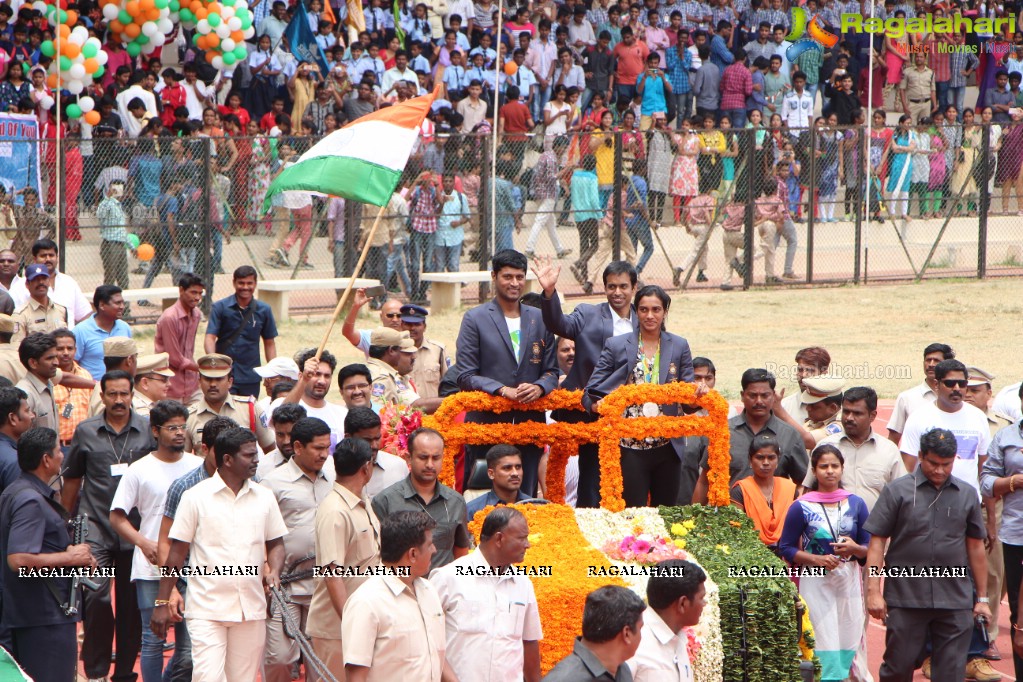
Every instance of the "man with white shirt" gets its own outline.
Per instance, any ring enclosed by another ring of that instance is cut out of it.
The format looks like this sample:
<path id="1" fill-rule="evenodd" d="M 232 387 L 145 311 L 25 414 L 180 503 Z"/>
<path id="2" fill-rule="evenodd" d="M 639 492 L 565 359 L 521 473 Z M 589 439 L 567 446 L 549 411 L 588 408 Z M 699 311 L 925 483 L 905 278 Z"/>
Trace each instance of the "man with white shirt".
<path id="1" fill-rule="evenodd" d="M 899 446 L 907 470 L 911 472 L 916 468 L 920 437 L 925 433 L 935 428 L 947 429 L 955 435 L 957 443 L 957 454 L 952 474 L 976 488 L 979 496 L 979 473 L 985 459 L 990 441 L 990 433 L 985 412 L 963 401 L 969 381 L 965 364 L 953 359 L 940 362 L 934 368 L 936 399 L 935 403 L 923 406 L 913 412 L 907 419 Z"/>
<path id="2" fill-rule="evenodd" d="M 908 417 L 913 412 L 920 407 L 933 403 L 936 398 L 934 372 L 937 365 L 943 361 L 956 358 L 952 348 L 946 344 L 940 343 L 932 343 L 925 348 L 923 354 L 925 378 L 924 382 L 899 394 L 888 423 L 889 439 L 898 445 Z"/>
<path id="3" fill-rule="evenodd" d="M 478 550 L 433 571 L 429 579 L 439 595 L 445 614 L 446 636 L 445 657 L 459 680 L 488 680 L 492 682 L 540 682 L 539 640 L 543 637 L 536 596 L 531 582 L 527 577 L 506 573 L 511 565 L 521 563 L 530 544 L 528 523 L 521 511 L 505 506 L 492 510 L 483 521 Z"/>
<path id="4" fill-rule="evenodd" d="M 325 398 L 331 387 L 332 377 L 337 365 L 336 358 L 328 351 L 324 350 L 317 362 L 315 358 L 316 349 L 310 348 L 299 352 L 295 358 L 297 364 L 303 368 L 302 374 L 292 390 L 287 396 L 271 404 L 271 412 L 280 405 L 286 403 L 298 403 L 304 407 L 309 417 L 315 417 L 323 420 L 331 429 L 331 447 L 335 446 L 344 435 L 344 419 L 347 411 L 345 407 L 329 402 Z"/>
<path id="5" fill-rule="evenodd" d="M 999 391 L 994 400 L 991 409 L 1001 413 L 1013 420 L 1014 423 L 1019 422 L 1023 417 L 1023 410 L 1021 410 L 1021 389 L 1023 389 L 1023 382 L 1016 382 L 1016 383 L 1006 387 Z"/>
<path id="6" fill-rule="evenodd" d="M 132 75 L 129 87 L 116 96 L 117 109 L 125 128 L 125 131 L 130 138 L 137 138 L 142 130 L 142 119 L 137 118 L 129 112 L 129 104 L 136 98 L 140 99 L 145 105 L 146 113 L 153 117 L 159 117 L 159 112 L 155 95 L 141 86 L 146 74 L 140 71 L 136 71 Z"/>
<path id="7" fill-rule="evenodd" d="M 356 406 L 349 409 L 344 421 L 345 438 L 359 438 L 367 441 L 377 454 L 373 464 L 373 476 L 364 488 L 365 497 L 371 502 L 376 495 L 388 487 L 405 479 L 409 473 L 409 467 L 403 459 L 393 454 L 380 450 L 381 440 L 381 419 L 370 407 Z"/>
<path id="8" fill-rule="evenodd" d="M 67 309 L 67 327 L 72 330 L 77 323 L 92 316 L 93 310 L 77 282 L 71 276 L 58 271 L 58 246 L 52 239 L 39 239 L 33 243 L 31 250 L 33 263 L 47 265 L 50 275 L 50 288 L 48 295 L 50 299 Z M 14 278 L 8 291 L 14 300 L 16 306 L 21 306 L 30 299 L 25 278 L 19 275 Z"/>
<path id="9" fill-rule="evenodd" d="M 395 66 L 384 72 L 380 86 L 385 98 L 389 95 L 397 83 L 402 81 L 411 83 L 418 89 L 418 76 L 412 69 L 408 68 L 408 53 L 403 50 L 398 50 L 395 54 Z"/>
<path id="10" fill-rule="evenodd" d="M 198 79 L 198 72 L 195 64 L 186 64 L 183 68 L 184 79 L 182 83 L 186 94 L 185 105 L 189 113 L 189 120 L 196 121 L 201 121 L 204 108 L 209 104 L 214 93 L 214 88 Z"/>
<path id="11" fill-rule="evenodd" d="M 193 682 L 221 682 L 225 680 L 256 680 L 266 636 L 266 600 L 264 588 L 279 587 L 285 552 L 283 540 L 288 531 L 272 491 L 250 482 L 258 463 L 258 446 L 255 434 L 244 428 L 233 428 L 219 434 L 215 448 L 217 473 L 184 493 L 169 534 L 171 543 L 150 626 L 158 637 L 163 637 L 170 621 L 169 598 L 187 555 L 191 552 L 190 566 L 232 568 L 232 576 L 194 574 L 189 577 L 185 612 L 192 641 Z"/>
<path id="12" fill-rule="evenodd" d="M 293 359 L 286 357 L 279 356 L 270 360 L 264 365 L 253 368 L 253 371 L 263 379 L 262 385 L 267 395 L 257 401 L 257 408 L 262 408 L 267 416 L 270 412 L 270 405 L 273 400 L 272 394 L 274 386 L 283 381 L 291 383 L 298 381 L 300 374 L 300 369 Z"/>
<path id="13" fill-rule="evenodd" d="M 157 549 L 159 532 L 168 490 L 173 482 L 203 464 L 203 459 L 185 451 L 185 426 L 188 415 L 187 407 L 176 401 L 164 400 L 154 403 L 149 413 L 149 424 L 158 448 L 130 465 L 117 487 L 110 506 L 110 524 L 120 537 L 135 546 L 130 575 L 137 593 L 142 629 L 141 667 L 145 678 L 158 679 L 164 672 L 164 638 L 157 637 L 149 628 L 159 584 Z M 189 641 L 184 621 L 175 624 L 175 641 L 183 644 Z M 174 658 L 167 662 L 168 670 L 179 664 L 179 651 L 187 652 L 187 647 L 176 648 Z M 127 515 L 137 508 L 142 522 L 137 530 Z"/>
<path id="14" fill-rule="evenodd" d="M 813 119 L 814 107 L 814 98 L 805 88 L 807 80 L 806 74 L 801 71 L 796 71 L 792 76 L 792 91 L 785 94 L 782 103 L 781 117 L 787 125 L 792 137 L 797 138 L 806 133 Z"/>
<path id="15" fill-rule="evenodd" d="M 660 562 L 655 567 L 660 573 L 652 574 L 648 581 L 646 591 L 648 605 L 643 615 L 640 643 L 633 658 L 626 661 L 634 682 L 692 682 L 694 678 L 693 666 L 688 653 L 688 638 L 683 628 L 696 626 L 706 604 L 705 572 L 698 566 L 688 561 L 674 559 Z"/>

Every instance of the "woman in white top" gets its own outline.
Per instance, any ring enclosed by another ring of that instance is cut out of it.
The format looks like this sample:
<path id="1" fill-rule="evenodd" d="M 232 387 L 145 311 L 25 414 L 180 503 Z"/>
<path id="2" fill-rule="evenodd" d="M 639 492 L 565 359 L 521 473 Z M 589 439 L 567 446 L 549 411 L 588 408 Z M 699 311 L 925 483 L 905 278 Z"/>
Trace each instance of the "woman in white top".
<path id="1" fill-rule="evenodd" d="M 563 86 L 557 86 L 554 91 L 553 97 L 544 107 L 543 113 L 546 136 L 567 134 L 568 123 L 574 108 L 566 102 L 567 89 Z"/>
<path id="2" fill-rule="evenodd" d="M 281 72 L 282 68 L 280 63 L 273 54 L 270 37 L 265 34 L 259 38 L 258 49 L 249 56 L 248 63 L 252 76 L 251 85 L 246 93 L 245 107 L 250 113 L 252 118 L 259 120 L 271 110 L 273 98 L 276 94 L 277 85 L 276 78 Z"/>

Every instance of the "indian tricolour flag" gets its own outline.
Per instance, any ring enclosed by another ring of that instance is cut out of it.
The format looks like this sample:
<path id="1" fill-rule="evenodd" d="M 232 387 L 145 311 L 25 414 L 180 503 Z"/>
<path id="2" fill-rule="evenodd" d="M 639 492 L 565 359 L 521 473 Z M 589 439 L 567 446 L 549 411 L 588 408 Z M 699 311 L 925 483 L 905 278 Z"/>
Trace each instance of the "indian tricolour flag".
<path id="1" fill-rule="evenodd" d="M 275 195 L 287 191 L 301 191 L 336 196 L 378 206 L 386 205 L 398 183 L 419 135 L 420 127 L 436 96 L 436 92 L 415 98 L 403 103 L 384 108 L 360 118 L 322 139 L 301 156 L 294 164 L 284 169 L 272 182 L 265 197 L 263 209 L 268 210 Z"/>

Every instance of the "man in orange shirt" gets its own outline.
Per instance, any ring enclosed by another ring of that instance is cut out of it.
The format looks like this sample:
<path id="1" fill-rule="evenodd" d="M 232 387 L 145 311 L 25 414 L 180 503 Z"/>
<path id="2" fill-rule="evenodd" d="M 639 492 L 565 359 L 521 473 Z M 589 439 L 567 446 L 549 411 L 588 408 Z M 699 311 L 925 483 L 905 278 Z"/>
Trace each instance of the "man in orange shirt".
<path id="1" fill-rule="evenodd" d="M 89 417 L 89 406 L 92 390 L 85 388 L 70 388 L 56 383 L 53 388 L 54 400 L 61 417 L 59 424 L 59 440 L 62 447 L 67 447 L 70 443 L 78 423 Z M 73 333 L 64 327 L 52 333 L 56 341 L 58 365 L 63 373 L 90 379 L 94 379 L 90 373 L 75 361 L 76 341 Z"/>
<path id="2" fill-rule="evenodd" d="M 645 68 L 646 59 L 650 52 L 645 43 L 635 37 L 632 28 L 624 27 L 621 32 L 622 41 L 616 45 L 612 53 L 615 60 L 615 78 L 617 102 L 617 107 L 620 115 L 628 107 L 636 96 L 636 80 Z"/>

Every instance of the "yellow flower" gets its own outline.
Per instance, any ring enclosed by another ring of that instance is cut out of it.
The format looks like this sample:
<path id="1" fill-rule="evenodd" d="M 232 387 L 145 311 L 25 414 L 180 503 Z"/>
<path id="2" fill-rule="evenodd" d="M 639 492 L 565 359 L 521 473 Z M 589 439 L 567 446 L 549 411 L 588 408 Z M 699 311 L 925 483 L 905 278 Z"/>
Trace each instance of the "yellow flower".
<path id="1" fill-rule="evenodd" d="M 726 544 L 719 544 L 715 546 L 718 550 L 725 554 L 730 554 L 730 549 L 728 545 Z"/>
<path id="2" fill-rule="evenodd" d="M 674 541 L 674 545 L 680 549 L 684 549 L 686 548 L 686 544 L 685 540 L 681 539 L 678 539 Z"/>
<path id="3" fill-rule="evenodd" d="M 686 521 L 681 525 L 690 530 L 694 529 L 696 524 L 694 520 L 691 519 Z"/>
<path id="4" fill-rule="evenodd" d="M 685 535 L 686 531 L 683 524 L 677 522 L 671 525 L 670 531 L 672 535 L 681 536 Z"/>

